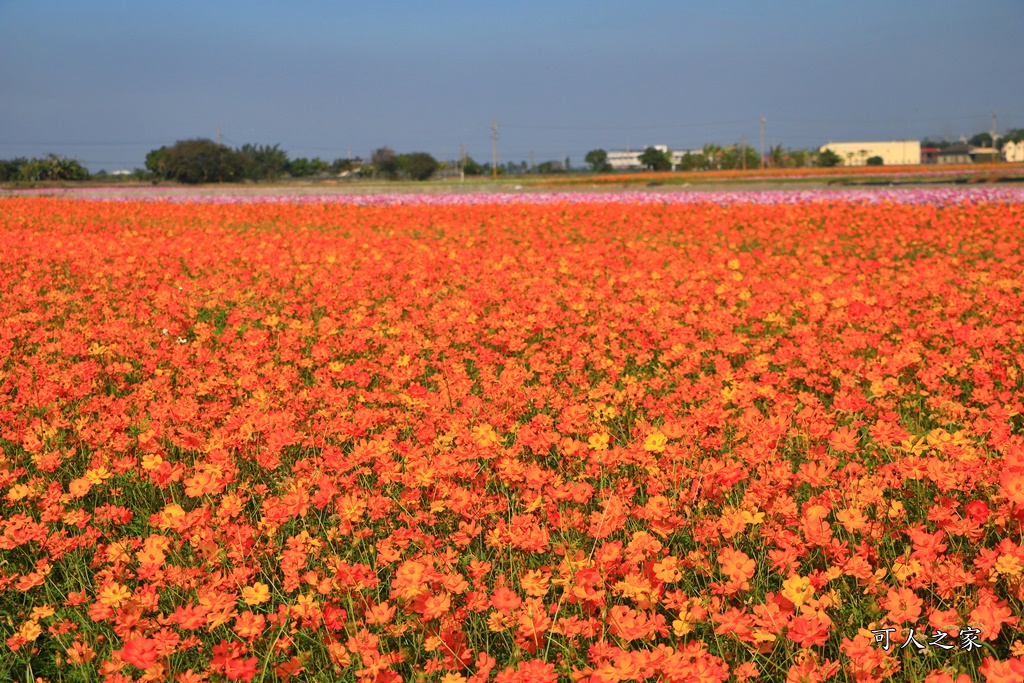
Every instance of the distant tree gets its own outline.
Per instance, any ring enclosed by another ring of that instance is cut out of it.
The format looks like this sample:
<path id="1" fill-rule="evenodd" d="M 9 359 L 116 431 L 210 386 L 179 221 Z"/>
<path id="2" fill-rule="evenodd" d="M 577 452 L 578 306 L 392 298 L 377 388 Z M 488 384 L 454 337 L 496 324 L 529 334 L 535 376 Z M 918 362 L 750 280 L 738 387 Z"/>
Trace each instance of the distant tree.
<path id="1" fill-rule="evenodd" d="M 781 145 L 774 145 L 776 146 L 771 146 L 769 150 L 768 161 L 769 166 L 776 168 L 782 168 L 785 164 L 785 154 Z"/>
<path id="2" fill-rule="evenodd" d="M 21 180 L 32 181 L 52 181 L 75 180 L 85 180 L 89 178 L 89 171 L 76 160 L 62 157 L 55 154 L 49 154 L 46 158 L 40 159 L 34 158 L 24 161 L 19 167 L 19 176 Z"/>
<path id="3" fill-rule="evenodd" d="M 722 158 L 724 151 L 722 147 L 716 143 L 708 143 L 702 149 L 703 154 L 707 161 L 707 168 L 710 170 L 722 169 Z"/>
<path id="4" fill-rule="evenodd" d="M 986 131 L 973 136 L 968 140 L 968 144 L 975 147 L 992 147 L 992 135 Z"/>
<path id="5" fill-rule="evenodd" d="M 159 177 L 190 184 L 214 182 L 233 182 L 243 178 L 247 161 L 245 155 L 207 139 L 201 138 L 176 142 L 173 146 L 152 151 L 146 157 L 146 168 Z"/>
<path id="6" fill-rule="evenodd" d="M 298 158 L 289 162 L 287 169 L 288 174 L 295 178 L 317 176 L 329 172 L 332 166 L 318 157 L 312 159 L 304 158 Z"/>
<path id="7" fill-rule="evenodd" d="M 438 169 L 439 163 L 433 156 L 428 153 L 422 152 L 415 152 L 408 154 L 399 155 L 396 160 L 399 170 L 405 175 L 414 180 L 421 181 L 426 180 L 432 176 Z"/>
<path id="8" fill-rule="evenodd" d="M 688 152 L 682 156 L 679 163 L 677 164 L 676 169 L 682 171 L 691 171 L 706 170 L 708 163 L 708 159 L 704 154 Z"/>
<path id="9" fill-rule="evenodd" d="M 820 167 L 834 167 L 841 164 L 843 162 L 843 158 L 839 154 L 828 148 L 826 148 L 818 153 L 817 158 L 817 165 Z"/>
<path id="10" fill-rule="evenodd" d="M 395 178 L 399 170 L 397 160 L 397 156 L 392 148 L 386 147 L 381 147 L 373 151 L 371 155 L 371 163 L 373 167 L 375 176 L 379 175 L 386 178 Z"/>
<path id="11" fill-rule="evenodd" d="M 871 166 L 884 166 L 884 159 L 880 156 L 870 156 L 866 161 L 866 165 Z"/>
<path id="12" fill-rule="evenodd" d="M 787 166 L 791 166 L 795 168 L 802 168 L 807 166 L 809 157 L 810 156 L 806 150 L 793 150 L 788 156 L 786 163 Z"/>
<path id="13" fill-rule="evenodd" d="M 270 145 L 262 145 L 246 144 L 236 150 L 245 157 L 245 167 L 244 174 L 246 178 L 256 181 L 265 180 L 274 180 L 288 171 L 289 161 L 287 152 L 279 148 L 279 144 Z"/>
<path id="14" fill-rule="evenodd" d="M 933 147 L 941 149 L 944 149 L 952 145 L 953 143 L 947 140 L 938 140 L 938 141 L 927 138 L 921 141 L 921 147 Z"/>
<path id="15" fill-rule="evenodd" d="M 584 159 L 585 163 L 589 164 L 594 172 L 603 173 L 610 171 L 611 167 L 607 161 L 608 157 L 607 152 L 602 149 L 596 149 L 588 152 Z"/>
<path id="16" fill-rule="evenodd" d="M 668 153 L 657 149 L 653 147 L 647 147 L 639 157 L 640 163 L 650 170 L 657 171 L 669 171 L 672 167 L 671 157 Z"/>
<path id="17" fill-rule="evenodd" d="M 150 151 L 146 156 L 145 161 L 145 168 L 158 179 L 168 179 L 169 177 L 167 166 L 167 159 L 168 149 L 165 145 L 158 149 Z"/>
<path id="18" fill-rule="evenodd" d="M 361 158 L 357 157 L 349 159 L 335 159 L 331 166 L 331 171 L 337 175 L 348 174 L 353 173 L 362 168 L 363 164 Z"/>
<path id="19" fill-rule="evenodd" d="M 540 163 L 537 167 L 537 172 L 540 174 L 549 174 L 564 173 L 565 169 L 561 161 L 547 161 Z"/>
<path id="20" fill-rule="evenodd" d="M 760 159 L 756 150 L 749 146 L 733 145 L 723 150 L 720 159 L 720 168 L 726 170 L 743 169 L 745 160 L 745 168 L 749 170 L 759 168 L 760 164 Z"/>
<path id="21" fill-rule="evenodd" d="M 483 174 L 484 170 L 482 166 L 473 160 L 471 157 L 467 156 L 462 166 L 463 172 L 467 175 L 475 176 Z"/>
<path id="22" fill-rule="evenodd" d="M 16 158 L 9 160 L 0 160 L 0 182 L 9 182 L 19 180 L 21 167 L 29 161 L 24 158 Z"/>

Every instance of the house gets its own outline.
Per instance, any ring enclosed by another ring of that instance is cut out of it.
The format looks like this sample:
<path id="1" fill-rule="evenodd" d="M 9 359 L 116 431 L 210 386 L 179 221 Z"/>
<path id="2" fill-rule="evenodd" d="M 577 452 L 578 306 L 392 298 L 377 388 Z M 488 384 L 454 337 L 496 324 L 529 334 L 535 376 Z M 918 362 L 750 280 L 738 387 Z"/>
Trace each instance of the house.
<path id="1" fill-rule="evenodd" d="M 1024 140 L 1006 143 L 1003 148 L 1002 151 L 1004 157 L 1007 162 L 1016 163 L 1024 162 Z"/>
<path id="2" fill-rule="evenodd" d="M 972 163 L 972 155 L 974 148 L 966 143 L 958 143 L 943 149 L 937 154 L 936 164 L 967 164 Z"/>
<path id="3" fill-rule="evenodd" d="M 885 165 L 916 165 L 922 163 L 922 154 L 920 142 L 913 140 L 898 141 L 870 142 L 829 143 L 820 148 L 821 153 L 828 149 L 841 157 L 847 166 L 863 166 L 867 164 L 867 160 L 874 157 L 880 157 Z"/>
<path id="4" fill-rule="evenodd" d="M 614 170 L 637 169 L 643 168 L 643 164 L 639 161 L 639 157 L 648 146 L 643 146 L 640 150 L 636 151 L 628 150 L 615 150 L 607 152 L 607 162 Z M 654 149 L 670 155 L 671 161 L 673 168 L 681 162 L 683 156 L 689 153 L 700 154 L 699 150 L 695 152 L 681 151 L 670 151 L 667 145 L 651 145 Z"/>
<path id="5" fill-rule="evenodd" d="M 942 148 L 929 146 L 929 147 L 921 147 L 921 164 L 936 164 L 938 161 L 938 155 Z"/>
<path id="6" fill-rule="evenodd" d="M 628 149 L 624 151 L 620 150 L 607 151 L 607 162 L 614 170 L 625 170 L 633 168 L 641 168 L 642 165 L 638 159 L 642 151 L 632 151 Z"/>

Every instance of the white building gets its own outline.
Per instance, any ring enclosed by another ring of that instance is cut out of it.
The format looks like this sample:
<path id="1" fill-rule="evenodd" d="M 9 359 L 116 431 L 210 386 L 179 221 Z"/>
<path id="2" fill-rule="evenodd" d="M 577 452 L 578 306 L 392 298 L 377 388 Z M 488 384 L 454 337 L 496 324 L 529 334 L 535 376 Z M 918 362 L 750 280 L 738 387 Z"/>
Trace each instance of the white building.
<path id="1" fill-rule="evenodd" d="M 639 150 L 635 151 L 629 150 L 615 150 L 607 152 L 607 162 L 614 170 L 642 169 L 643 165 L 639 160 L 640 155 L 649 147 L 652 147 L 661 152 L 670 154 L 671 162 L 674 168 L 677 164 L 681 162 L 683 156 L 689 153 L 701 153 L 699 149 L 695 152 L 681 151 L 670 151 L 667 145 L 651 145 L 651 146 L 644 146 Z"/>
<path id="2" fill-rule="evenodd" d="M 867 142 L 829 143 L 821 147 L 820 151 L 831 150 L 842 158 L 845 165 L 850 166 L 863 166 L 867 164 L 867 160 L 873 157 L 881 157 L 885 166 L 896 165 L 917 165 L 921 163 L 921 146 L 919 141 L 913 140 L 903 141 Z"/>
<path id="3" fill-rule="evenodd" d="M 1009 142 L 1005 144 L 1002 150 L 1004 157 L 1007 162 L 1024 162 L 1024 141 Z"/>

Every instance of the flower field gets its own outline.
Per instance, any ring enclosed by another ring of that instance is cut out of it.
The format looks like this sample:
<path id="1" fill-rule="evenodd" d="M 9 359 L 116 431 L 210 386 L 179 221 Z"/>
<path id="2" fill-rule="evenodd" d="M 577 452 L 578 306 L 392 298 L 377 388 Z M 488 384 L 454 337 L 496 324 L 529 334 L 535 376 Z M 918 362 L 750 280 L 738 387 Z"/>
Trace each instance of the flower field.
<path id="1" fill-rule="evenodd" d="M 734 200 L 558 197 L 530 201 L 480 197 L 360 201 L 78 200 L 36 196 L 0 200 L 0 681 L 322 681 L 471 683 L 817 681 L 1024 681 L 1024 317 L 1024 195 L 1004 194 L 762 195 Z"/>

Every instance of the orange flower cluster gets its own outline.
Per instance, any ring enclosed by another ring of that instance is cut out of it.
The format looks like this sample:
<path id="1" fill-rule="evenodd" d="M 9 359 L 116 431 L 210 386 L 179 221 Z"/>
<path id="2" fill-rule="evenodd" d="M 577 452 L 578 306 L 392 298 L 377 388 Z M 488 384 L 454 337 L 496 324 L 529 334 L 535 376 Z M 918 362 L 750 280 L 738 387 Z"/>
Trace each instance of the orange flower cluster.
<path id="1" fill-rule="evenodd" d="M 1017 635 L 1024 603 L 1024 266 L 1021 204 L 900 205 L 847 202 L 715 205 L 606 202 L 373 207 L 338 204 L 98 203 L 28 197 L 0 202 L 0 679 L 152 681 L 299 680 L 586 683 L 855 680 L 1021 681 L 1024 646 Z M 983 647 L 964 653 L 878 647 L 871 631 L 894 628 L 894 642 L 921 626 L 953 634 L 977 628 Z"/>

